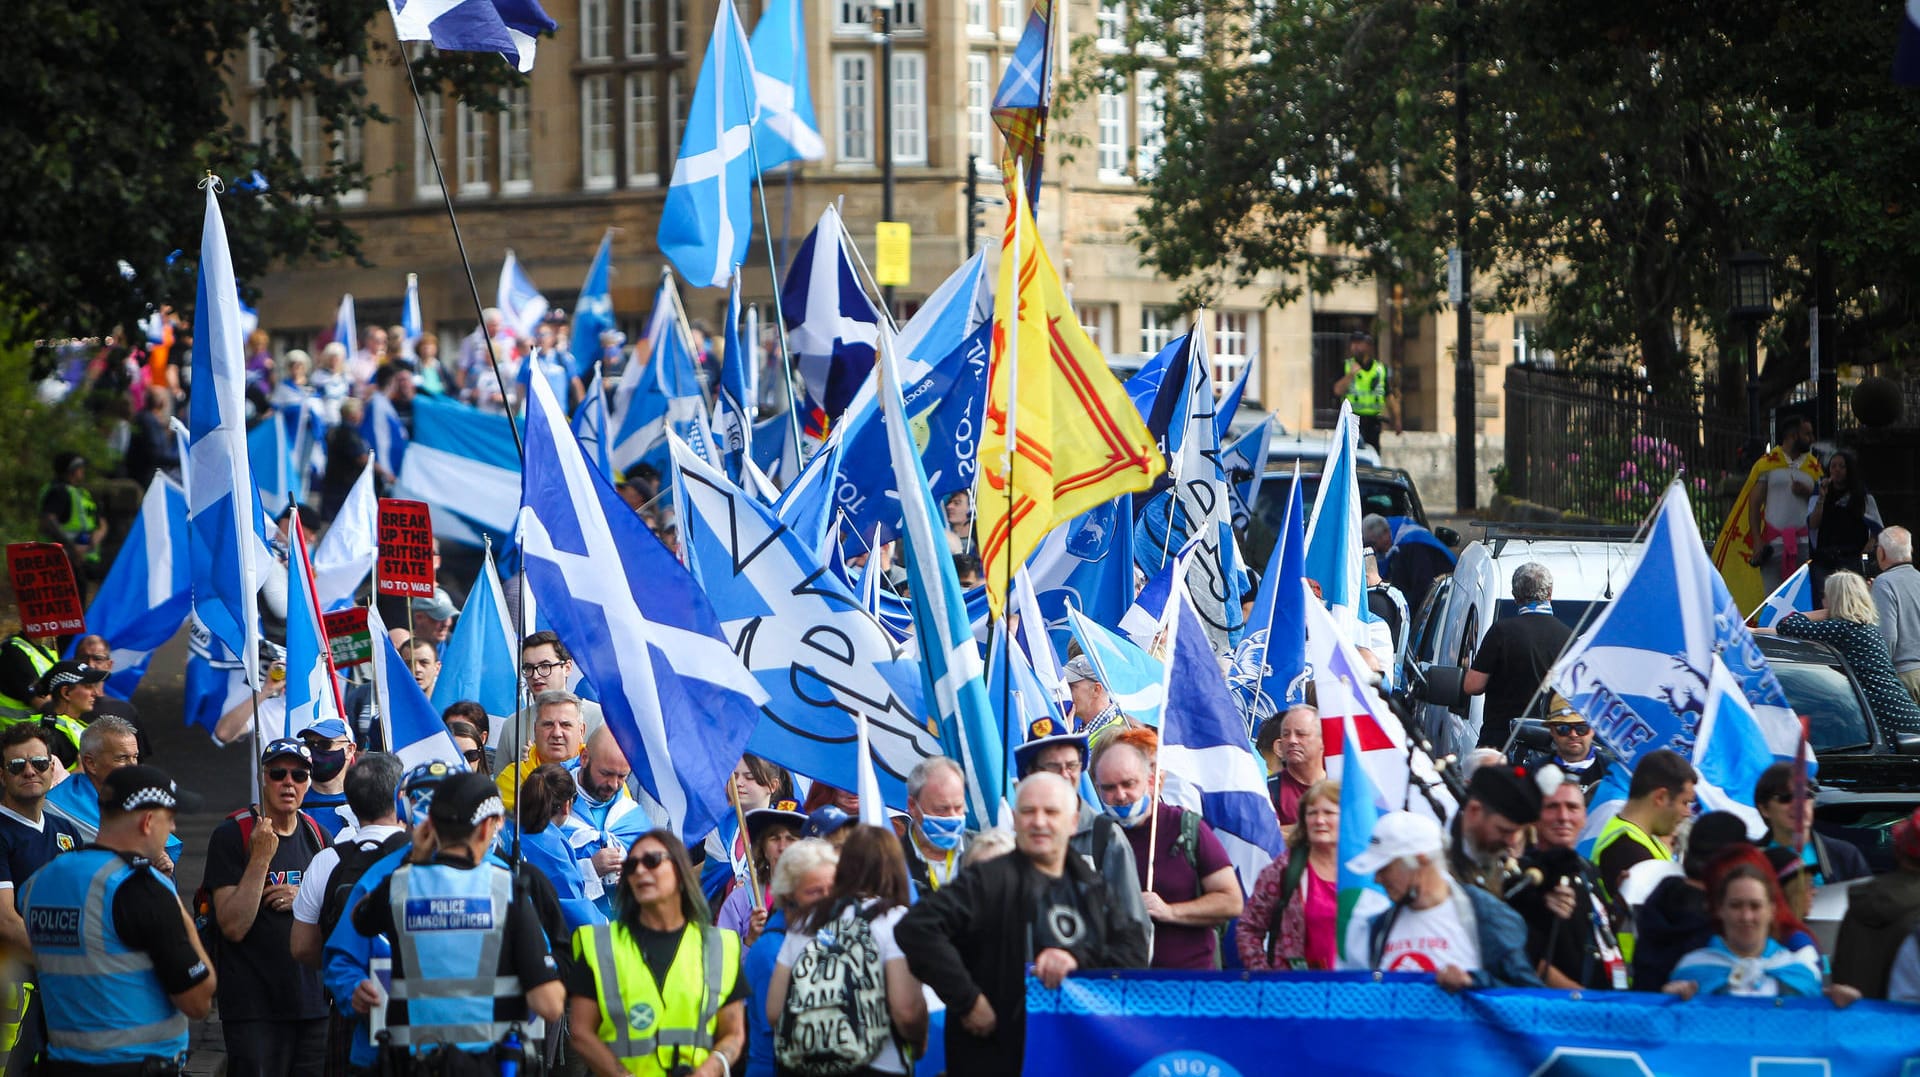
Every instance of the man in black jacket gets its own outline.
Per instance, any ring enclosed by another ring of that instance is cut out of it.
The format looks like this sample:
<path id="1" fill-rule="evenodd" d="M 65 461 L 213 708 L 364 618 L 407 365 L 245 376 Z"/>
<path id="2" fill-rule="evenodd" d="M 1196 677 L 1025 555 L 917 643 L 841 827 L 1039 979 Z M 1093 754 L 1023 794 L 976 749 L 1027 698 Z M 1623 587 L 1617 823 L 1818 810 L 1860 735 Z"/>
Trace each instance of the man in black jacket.
<path id="1" fill-rule="evenodd" d="M 1042 771 L 1020 781 L 1015 816 L 1016 853 L 972 866 L 946 887 L 913 906 L 894 933 L 914 975 L 932 988 L 948 1006 L 947 1072 L 955 1077 L 1019 1073 L 1024 1049 L 1024 967 L 1031 960 L 1037 977 L 1051 990 L 1077 968 L 1144 967 L 1149 955 L 1144 934 L 1109 901 L 1104 884 L 1083 858 L 1068 853 L 1077 822 L 1076 791 L 1060 776 Z"/>

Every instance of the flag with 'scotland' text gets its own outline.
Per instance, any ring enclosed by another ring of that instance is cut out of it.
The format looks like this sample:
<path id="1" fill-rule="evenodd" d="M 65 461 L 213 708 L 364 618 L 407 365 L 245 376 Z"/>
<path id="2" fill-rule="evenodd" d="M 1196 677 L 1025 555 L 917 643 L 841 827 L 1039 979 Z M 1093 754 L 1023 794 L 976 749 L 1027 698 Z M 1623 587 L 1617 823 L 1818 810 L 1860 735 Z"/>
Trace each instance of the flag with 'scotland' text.
<path id="1" fill-rule="evenodd" d="M 752 55 L 733 0 L 721 0 L 687 115 L 658 230 L 658 246 L 692 286 L 723 287 L 745 260 L 752 227 L 752 131 L 759 112 Z"/>

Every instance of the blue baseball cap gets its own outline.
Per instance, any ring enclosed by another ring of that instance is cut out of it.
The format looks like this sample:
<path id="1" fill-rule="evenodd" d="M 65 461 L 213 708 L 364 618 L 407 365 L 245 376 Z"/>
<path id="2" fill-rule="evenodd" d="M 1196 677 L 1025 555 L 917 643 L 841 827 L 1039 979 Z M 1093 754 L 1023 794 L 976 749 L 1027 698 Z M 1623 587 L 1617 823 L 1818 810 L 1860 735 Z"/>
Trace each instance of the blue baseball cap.
<path id="1" fill-rule="evenodd" d="M 337 717 L 329 717 L 316 722 L 300 731 L 301 736 L 312 736 L 329 741 L 346 737 L 349 735 L 345 722 Z"/>
<path id="2" fill-rule="evenodd" d="M 264 766 L 275 759 L 292 757 L 305 764 L 311 766 L 312 760 L 310 750 L 305 742 L 296 737 L 292 738 L 275 738 L 265 746 L 260 757 L 260 764 Z"/>
<path id="3" fill-rule="evenodd" d="M 836 806 L 829 804 L 815 809 L 806 819 L 802 834 L 803 838 L 825 838 L 852 822 L 848 813 Z"/>

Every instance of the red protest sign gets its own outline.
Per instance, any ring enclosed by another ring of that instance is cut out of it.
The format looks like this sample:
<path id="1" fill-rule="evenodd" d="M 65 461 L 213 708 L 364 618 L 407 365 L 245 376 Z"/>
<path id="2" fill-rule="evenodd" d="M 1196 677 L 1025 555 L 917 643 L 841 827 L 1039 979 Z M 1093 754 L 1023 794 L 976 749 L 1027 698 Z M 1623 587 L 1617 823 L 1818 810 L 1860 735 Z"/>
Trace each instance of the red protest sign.
<path id="1" fill-rule="evenodd" d="M 358 606 L 323 614 L 323 624 L 335 670 L 343 670 L 366 662 L 372 657 L 372 644 L 366 608 Z"/>
<path id="2" fill-rule="evenodd" d="M 427 505 L 421 501 L 381 498 L 378 507 L 378 531 L 379 553 L 377 570 L 378 592 L 384 595 L 431 598 L 434 593 L 434 544 L 431 520 Z"/>
<path id="3" fill-rule="evenodd" d="M 77 634 L 85 631 L 84 610 L 69 560 L 62 545 L 55 543 L 17 543 L 6 546 L 7 571 L 16 597 L 23 635 L 33 637 Z"/>

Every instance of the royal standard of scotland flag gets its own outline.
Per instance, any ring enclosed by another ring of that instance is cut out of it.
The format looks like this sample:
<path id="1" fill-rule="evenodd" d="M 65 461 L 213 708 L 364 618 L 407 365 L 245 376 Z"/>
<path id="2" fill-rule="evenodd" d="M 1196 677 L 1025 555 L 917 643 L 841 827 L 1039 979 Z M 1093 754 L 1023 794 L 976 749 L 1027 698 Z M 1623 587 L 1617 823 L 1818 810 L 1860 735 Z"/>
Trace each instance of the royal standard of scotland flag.
<path id="1" fill-rule="evenodd" d="M 658 246 L 690 284 L 700 287 L 723 287 L 745 260 L 752 228 L 752 130 L 759 113 L 752 56 L 733 0 L 721 0 L 689 109 L 658 231 Z"/>

